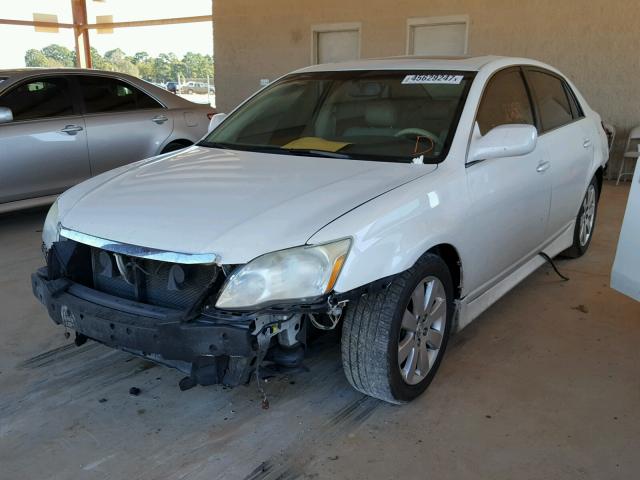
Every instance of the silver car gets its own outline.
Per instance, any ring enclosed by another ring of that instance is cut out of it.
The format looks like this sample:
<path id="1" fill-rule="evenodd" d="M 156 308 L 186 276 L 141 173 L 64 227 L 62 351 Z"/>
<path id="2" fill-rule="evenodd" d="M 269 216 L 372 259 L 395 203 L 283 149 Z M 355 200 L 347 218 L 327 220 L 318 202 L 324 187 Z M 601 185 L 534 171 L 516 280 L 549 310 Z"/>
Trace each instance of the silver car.
<path id="1" fill-rule="evenodd" d="M 88 178 L 119 166 L 152 156 L 186 147 L 196 142 L 206 133 L 210 118 L 215 112 L 212 106 L 195 104 L 140 79 L 120 73 L 78 69 L 21 69 L 17 70 L 0 70 L 0 213 L 8 211 L 51 203 L 60 192 Z"/>

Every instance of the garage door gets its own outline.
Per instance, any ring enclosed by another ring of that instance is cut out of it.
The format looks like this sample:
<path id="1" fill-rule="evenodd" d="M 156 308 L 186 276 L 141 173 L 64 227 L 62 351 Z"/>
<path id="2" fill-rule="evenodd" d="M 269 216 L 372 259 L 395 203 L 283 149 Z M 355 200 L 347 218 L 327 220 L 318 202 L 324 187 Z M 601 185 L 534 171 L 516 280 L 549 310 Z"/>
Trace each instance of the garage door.
<path id="1" fill-rule="evenodd" d="M 356 29 L 352 30 L 328 31 L 319 31 L 315 33 L 315 63 L 327 63 L 353 60 L 359 58 L 359 30 Z"/>
<path id="2" fill-rule="evenodd" d="M 466 54 L 467 22 L 454 22 L 456 23 L 432 24 L 419 24 L 409 25 L 409 55 L 415 55 L 440 56 L 454 56 Z"/>

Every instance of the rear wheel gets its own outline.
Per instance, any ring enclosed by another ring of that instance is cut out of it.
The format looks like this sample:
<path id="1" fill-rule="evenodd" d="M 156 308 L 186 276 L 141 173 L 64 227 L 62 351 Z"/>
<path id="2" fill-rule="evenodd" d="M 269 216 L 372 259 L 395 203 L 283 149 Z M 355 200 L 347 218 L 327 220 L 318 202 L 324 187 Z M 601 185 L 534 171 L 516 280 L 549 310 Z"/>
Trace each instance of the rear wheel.
<path id="1" fill-rule="evenodd" d="M 349 306 L 344 321 L 342 336 L 342 361 L 346 376 L 353 387 L 366 394 L 393 403 L 405 403 L 419 396 L 429 385 L 436 373 L 447 345 L 453 314 L 453 287 L 450 273 L 444 261 L 434 254 L 426 254 L 412 268 L 395 278 L 388 288 L 375 294 L 364 296 Z"/>
<path id="2" fill-rule="evenodd" d="M 594 177 L 588 187 L 579 210 L 574 230 L 574 238 L 573 245 L 568 249 L 563 252 L 563 256 L 571 258 L 577 258 L 585 254 L 588 249 L 591 242 L 595 225 L 599 195 L 597 179 Z"/>

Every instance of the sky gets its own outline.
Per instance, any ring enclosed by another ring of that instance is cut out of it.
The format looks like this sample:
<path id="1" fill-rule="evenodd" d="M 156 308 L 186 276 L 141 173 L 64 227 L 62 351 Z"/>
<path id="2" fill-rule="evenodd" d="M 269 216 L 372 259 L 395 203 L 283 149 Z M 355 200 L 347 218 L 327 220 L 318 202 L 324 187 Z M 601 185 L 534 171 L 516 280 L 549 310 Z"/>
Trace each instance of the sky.
<path id="1" fill-rule="evenodd" d="M 159 54 L 172 52 L 181 57 L 188 51 L 205 54 L 212 54 L 212 22 L 160 26 L 125 28 L 116 29 L 113 34 L 99 34 L 94 30 L 90 32 L 91 43 L 101 54 L 108 50 L 119 48 L 131 55 L 139 51 L 145 51 L 154 57 Z M 211 0 L 184 0 L 180 2 L 151 0 L 107 0 L 101 1 L 87 0 L 88 21 L 95 24 L 97 15 L 113 15 L 113 22 L 202 15 L 211 15 Z M 24 67 L 24 53 L 31 48 L 39 49 L 53 43 L 63 45 L 70 49 L 74 49 L 73 33 L 71 29 L 60 29 L 58 33 L 47 33 L 35 32 L 34 27 L 0 25 L 0 45 L 4 45 L 0 52 L 0 68 Z M 72 23 L 70 0 L 29 0 L 11 1 L 3 0 L 0 16 L 9 19 L 32 20 L 32 13 L 54 14 L 58 16 L 58 22 L 65 23 Z"/>

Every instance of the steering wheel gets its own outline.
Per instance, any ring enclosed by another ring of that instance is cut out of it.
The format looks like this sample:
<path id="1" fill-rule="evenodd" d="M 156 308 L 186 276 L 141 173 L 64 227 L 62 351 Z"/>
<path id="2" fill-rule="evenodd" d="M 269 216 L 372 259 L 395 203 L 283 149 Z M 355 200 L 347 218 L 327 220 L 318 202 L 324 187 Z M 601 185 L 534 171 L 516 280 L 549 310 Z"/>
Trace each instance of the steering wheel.
<path id="1" fill-rule="evenodd" d="M 438 136 L 424 129 L 418 128 L 412 127 L 414 128 L 406 128 L 401 130 L 394 135 L 396 137 L 411 135 L 426 137 L 433 141 L 435 146 L 436 145 L 440 144 L 440 140 Z"/>

